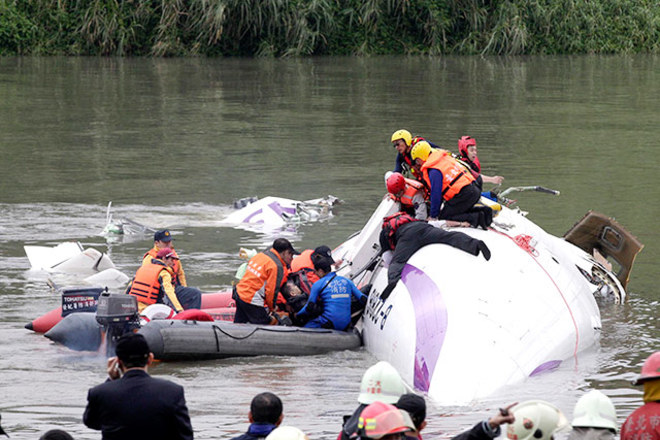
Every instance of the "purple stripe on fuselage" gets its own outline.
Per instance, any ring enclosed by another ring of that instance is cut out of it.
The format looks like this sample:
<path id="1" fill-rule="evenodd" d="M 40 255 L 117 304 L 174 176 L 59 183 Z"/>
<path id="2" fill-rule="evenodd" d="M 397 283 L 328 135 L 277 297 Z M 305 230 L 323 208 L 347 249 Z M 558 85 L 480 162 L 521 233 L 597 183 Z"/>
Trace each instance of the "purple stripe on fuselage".
<path id="1" fill-rule="evenodd" d="M 424 272 L 407 263 L 402 272 L 402 280 L 410 295 L 413 305 L 416 321 L 416 337 L 414 379 L 414 388 L 423 391 L 428 391 L 433 374 L 444 340 L 447 329 L 448 319 L 447 309 L 441 293 L 437 286 Z"/>
<path id="2" fill-rule="evenodd" d="M 273 202 L 268 205 L 275 213 L 277 213 L 280 217 L 284 211 L 285 212 L 289 214 L 295 214 L 296 211 L 295 208 L 287 208 L 283 207 L 277 202 Z"/>
<path id="3" fill-rule="evenodd" d="M 243 223 L 250 223 L 250 220 L 255 216 L 262 213 L 262 209 L 260 209 L 254 212 L 243 220 Z M 265 221 L 261 220 L 257 222 L 254 223 L 262 223 Z"/>
<path id="4" fill-rule="evenodd" d="M 540 374 L 544 372 L 553 370 L 559 367 L 559 365 L 563 362 L 560 360 L 553 360 L 544 363 L 535 368 L 530 374 L 530 377 Z"/>

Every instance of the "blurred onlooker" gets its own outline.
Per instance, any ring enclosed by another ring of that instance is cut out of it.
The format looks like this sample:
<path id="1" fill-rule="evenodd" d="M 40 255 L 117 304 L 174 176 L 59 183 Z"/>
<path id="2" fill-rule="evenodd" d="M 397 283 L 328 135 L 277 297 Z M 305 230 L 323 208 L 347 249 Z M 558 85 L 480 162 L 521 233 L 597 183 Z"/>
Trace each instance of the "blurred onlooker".
<path id="1" fill-rule="evenodd" d="M 250 425 L 246 433 L 231 439 L 234 440 L 252 440 L 263 439 L 270 435 L 281 423 L 283 419 L 283 406 L 279 397 L 272 393 L 268 392 L 264 392 L 257 395 L 252 399 L 248 416 Z"/>

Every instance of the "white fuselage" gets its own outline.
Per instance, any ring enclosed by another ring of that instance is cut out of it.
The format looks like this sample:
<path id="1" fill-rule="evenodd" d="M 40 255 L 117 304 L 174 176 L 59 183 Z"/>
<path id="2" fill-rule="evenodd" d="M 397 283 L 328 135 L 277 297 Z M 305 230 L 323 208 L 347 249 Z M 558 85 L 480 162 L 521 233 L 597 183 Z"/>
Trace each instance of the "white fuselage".
<path id="1" fill-rule="evenodd" d="M 503 208 L 488 231 L 471 228 L 451 229 L 484 241 L 493 255 L 489 261 L 444 244 L 434 244 L 423 247 L 408 260 L 400 280 L 387 299 L 379 297 L 387 285 L 387 264 L 384 259 L 374 269 L 357 275 L 354 280 L 360 285 L 371 283 L 370 297 L 363 319 L 363 338 L 367 349 L 377 357 L 394 365 L 407 383 L 441 404 L 465 404 L 492 393 L 500 387 L 521 381 L 527 377 L 555 368 L 563 361 L 575 356 L 596 341 L 601 325 L 599 310 L 593 295 L 598 286 L 589 282 L 577 266 L 588 272 L 595 262 L 590 255 L 561 239 L 548 234 L 517 211 Z M 372 245 L 377 241 L 383 217 L 398 210 L 399 205 L 385 198 L 362 232 L 336 249 L 337 256 L 353 263 L 340 268 L 340 273 L 350 276 L 363 267 L 379 250 Z"/>

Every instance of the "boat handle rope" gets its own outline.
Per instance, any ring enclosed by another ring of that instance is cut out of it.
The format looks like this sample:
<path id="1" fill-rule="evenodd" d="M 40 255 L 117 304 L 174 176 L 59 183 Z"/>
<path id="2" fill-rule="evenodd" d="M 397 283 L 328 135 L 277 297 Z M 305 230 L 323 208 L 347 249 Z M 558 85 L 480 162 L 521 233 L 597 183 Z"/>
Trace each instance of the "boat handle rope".
<path id="1" fill-rule="evenodd" d="M 220 344 L 217 331 L 218 332 L 220 332 L 225 335 L 233 339 L 240 340 L 246 339 L 252 336 L 259 328 L 255 328 L 252 332 L 243 337 L 238 337 L 233 335 L 217 326 L 218 325 L 213 325 L 212 327 L 214 332 L 214 336 L 216 341 L 216 351 L 220 353 Z"/>

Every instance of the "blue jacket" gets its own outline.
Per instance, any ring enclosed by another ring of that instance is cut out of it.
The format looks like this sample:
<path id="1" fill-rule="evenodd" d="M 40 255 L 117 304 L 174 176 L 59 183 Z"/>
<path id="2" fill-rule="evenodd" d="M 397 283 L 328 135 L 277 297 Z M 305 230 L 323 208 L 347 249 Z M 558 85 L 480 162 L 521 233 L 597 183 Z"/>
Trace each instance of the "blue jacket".
<path id="1" fill-rule="evenodd" d="M 308 322 L 305 327 L 315 328 L 328 327 L 331 322 L 333 329 L 340 330 L 345 330 L 351 322 L 351 296 L 355 296 L 359 301 L 365 301 L 366 297 L 355 285 L 351 280 L 331 272 L 327 274 L 316 282 L 312 287 L 309 299 L 307 303 L 298 314 L 299 317 L 303 317 L 308 316 L 309 312 L 308 310 L 310 303 L 315 304 L 320 303 L 323 309 L 322 314 Z"/>

